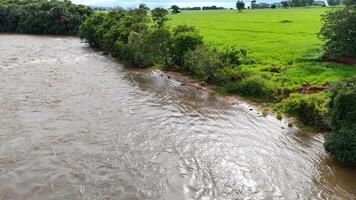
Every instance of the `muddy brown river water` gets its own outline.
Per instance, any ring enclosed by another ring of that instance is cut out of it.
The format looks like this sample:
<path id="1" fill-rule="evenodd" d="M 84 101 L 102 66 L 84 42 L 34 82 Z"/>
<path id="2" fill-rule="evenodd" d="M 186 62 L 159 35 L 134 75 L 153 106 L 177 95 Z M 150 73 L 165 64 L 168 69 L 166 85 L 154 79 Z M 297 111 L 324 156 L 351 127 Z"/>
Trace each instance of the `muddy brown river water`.
<path id="1" fill-rule="evenodd" d="M 270 116 L 264 117 L 255 109 L 251 111 L 246 103 L 230 104 L 221 97 L 182 84 L 159 73 L 125 67 L 113 59 L 88 47 L 75 37 L 56 37 L 1 34 L 0 39 L 0 199 L 129 199 L 200 199 L 204 200 L 215 199 L 356 199 L 356 171 L 342 166 L 330 159 L 323 149 L 321 135 L 309 136 L 296 128 L 292 128 Z"/>

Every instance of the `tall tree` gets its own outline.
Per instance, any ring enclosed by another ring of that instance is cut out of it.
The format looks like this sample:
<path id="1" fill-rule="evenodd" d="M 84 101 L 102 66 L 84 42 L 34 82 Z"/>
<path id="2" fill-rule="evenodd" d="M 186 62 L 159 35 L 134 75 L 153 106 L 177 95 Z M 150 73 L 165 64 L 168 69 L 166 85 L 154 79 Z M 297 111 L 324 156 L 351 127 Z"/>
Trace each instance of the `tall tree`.
<path id="1" fill-rule="evenodd" d="M 180 8 L 176 5 L 172 5 L 171 7 L 171 11 L 173 14 L 177 14 L 180 13 Z"/>
<path id="2" fill-rule="evenodd" d="M 236 3 L 236 7 L 240 13 L 245 7 L 245 3 L 241 0 L 238 0 Z"/>
<path id="3" fill-rule="evenodd" d="M 158 27 L 161 27 L 165 25 L 165 24 L 168 20 L 168 11 L 166 9 L 162 8 L 156 8 L 151 12 L 153 21 L 156 23 Z"/>
<path id="4" fill-rule="evenodd" d="M 325 41 L 324 48 L 326 56 L 331 57 L 351 57 L 356 58 L 356 0 L 344 0 L 345 8 L 331 11 L 322 16 L 322 21 L 324 22 L 319 33 L 319 37 Z"/>

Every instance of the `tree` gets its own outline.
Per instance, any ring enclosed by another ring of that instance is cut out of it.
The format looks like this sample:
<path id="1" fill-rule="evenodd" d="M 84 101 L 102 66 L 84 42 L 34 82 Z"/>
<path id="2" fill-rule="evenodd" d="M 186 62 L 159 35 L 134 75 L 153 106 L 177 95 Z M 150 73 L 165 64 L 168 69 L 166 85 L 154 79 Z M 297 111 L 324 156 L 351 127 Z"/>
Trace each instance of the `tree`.
<path id="1" fill-rule="evenodd" d="M 173 14 L 177 14 L 181 12 L 179 7 L 176 5 L 172 5 L 171 7 L 171 11 Z"/>
<path id="2" fill-rule="evenodd" d="M 238 0 L 236 3 L 236 7 L 240 13 L 245 7 L 245 3 L 241 0 Z"/>
<path id="3" fill-rule="evenodd" d="M 339 4 L 341 4 L 341 0 L 327 0 L 329 6 L 341 5 Z"/>
<path id="4" fill-rule="evenodd" d="M 322 16 L 322 21 L 324 22 L 319 33 L 320 38 L 325 41 L 324 46 L 324 53 L 326 57 L 333 58 L 344 58 L 351 57 L 356 58 L 356 0 L 345 0 L 344 3 L 346 6 L 345 8 L 331 11 Z"/>
<path id="5" fill-rule="evenodd" d="M 326 151 L 330 153 L 333 157 L 343 162 L 356 165 L 356 100 L 356 79 L 353 79 L 345 81 L 339 82 L 338 84 L 334 85 L 331 91 L 330 100 L 328 106 L 328 111 L 327 115 L 329 120 L 330 127 L 332 128 L 332 132 L 326 135 L 324 144 Z"/>
<path id="6" fill-rule="evenodd" d="M 168 20 L 168 11 L 166 9 L 162 8 L 156 8 L 151 12 L 153 21 L 157 24 L 158 27 L 163 27 Z"/>
<path id="7" fill-rule="evenodd" d="M 145 5 L 147 4 L 142 3 L 139 5 L 139 9 L 143 9 L 148 11 L 151 9 Z"/>
<path id="8" fill-rule="evenodd" d="M 256 7 L 256 0 L 252 0 L 251 3 L 251 9 L 257 8 Z"/>
<path id="9" fill-rule="evenodd" d="M 200 35 L 195 27 L 184 25 L 179 25 L 173 29 L 173 43 L 171 51 L 173 56 L 172 56 L 174 64 L 178 65 L 182 65 L 183 63 L 185 54 L 190 50 L 194 50 L 195 49 L 199 46 L 203 44 L 203 39 L 201 35 Z"/>
<path id="10" fill-rule="evenodd" d="M 289 6 L 289 5 L 288 1 L 281 1 L 281 3 L 283 7 L 284 8 L 288 8 Z"/>
<path id="11" fill-rule="evenodd" d="M 9 32 L 31 33 L 38 34 L 49 34 L 72 35 L 76 34 L 81 23 L 92 13 L 92 9 L 81 5 L 77 5 L 73 4 L 69 1 L 52 0 L 52 1 L 37 0 L 25 1 L 14 0 L 8 1 L 0 0 L 0 31 Z"/>

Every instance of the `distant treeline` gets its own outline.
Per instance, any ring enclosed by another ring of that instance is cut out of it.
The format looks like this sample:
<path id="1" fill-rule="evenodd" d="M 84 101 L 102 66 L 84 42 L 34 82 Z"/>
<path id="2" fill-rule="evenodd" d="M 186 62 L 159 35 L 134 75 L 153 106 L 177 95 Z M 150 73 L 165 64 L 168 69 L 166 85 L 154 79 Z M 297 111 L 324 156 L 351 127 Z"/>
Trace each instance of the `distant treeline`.
<path id="1" fill-rule="evenodd" d="M 62 1 L 54 0 L 49 1 L 45 0 L 0 0 L 0 32 L 14 32 L 23 33 L 42 34 L 71 35 L 76 34 L 80 25 L 92 12 L 90 8 L 80 5 L 76 5 L 66 0 Z"/>
<path id="2" fill-rule="evenodd" d="M 214 5 L 213 6 L 209 6 L 195 7 L 187 7 L 179 8 L 182 10 L 225 10 L 229 8 L 222 7 L 218 7 Z"/>

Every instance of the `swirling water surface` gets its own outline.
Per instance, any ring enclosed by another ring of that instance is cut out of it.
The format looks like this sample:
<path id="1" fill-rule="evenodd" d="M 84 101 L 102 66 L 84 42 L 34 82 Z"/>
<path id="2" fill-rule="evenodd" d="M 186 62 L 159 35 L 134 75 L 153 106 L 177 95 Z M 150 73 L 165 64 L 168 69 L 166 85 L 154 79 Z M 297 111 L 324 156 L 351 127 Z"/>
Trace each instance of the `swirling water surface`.
<path id="1" fill-rule="evenodd" d="M 296 128 L 288 128 L 285 124 L 270 116 L 264 117 L 244 103 L 232 104 L 213 94 L 187 86 L 160 73 L 127 68 L 113 59 L 89 48 L 76 37 L 54 37 L 2 34 L 0 40 L 0 199 L 165 199 L 169 200 L 186 199 L 356 199 L 356 171 L 342 166 L 331 160 L 324 151 L 321 136 L 309 136 Z"/>

